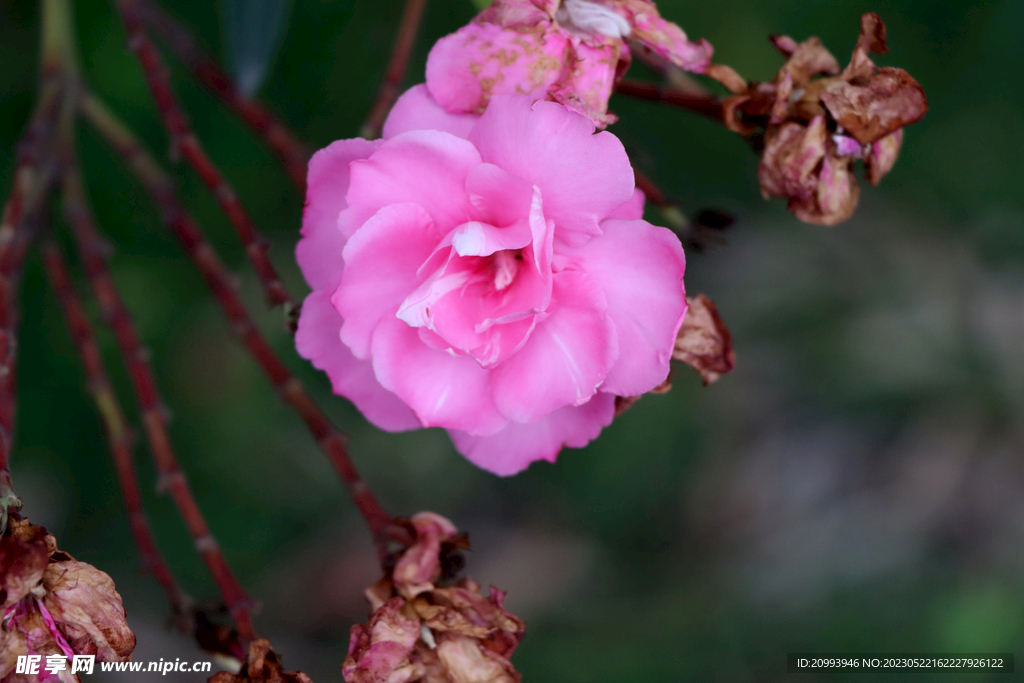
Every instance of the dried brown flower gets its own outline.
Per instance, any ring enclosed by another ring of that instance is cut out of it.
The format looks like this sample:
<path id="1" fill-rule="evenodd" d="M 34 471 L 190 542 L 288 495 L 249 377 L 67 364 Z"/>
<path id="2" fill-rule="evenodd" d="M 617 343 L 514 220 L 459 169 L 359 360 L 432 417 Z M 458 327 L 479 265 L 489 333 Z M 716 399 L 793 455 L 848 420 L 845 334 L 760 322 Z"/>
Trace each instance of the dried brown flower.
<path id="1" fill-rule="evenodd" d="M 95 655 L 99 661 L 128 661 L 135 646 L 135 635 L 128 626 L 121 598 L 108 575 L 58 549 L 54 538 L 42 528 L 15 514 L 10 517 L 7 531 L 0 539 L 0 605 L 3 611 L 0 627 L 0 679 L 7 683 L 18 683 L 49 679 L 52 675 L 42 671 L 35 675 L 13 673 L 19 655 Z M 78 676 L 64 670 L 61 681 L 79 681 Z"/>
<path id="2" fill-rule="evenodd" d="M 245 668 L 238 674 L 232 674 L 228 672 L 219 672 L 209 679 L 209 683 L 312 683 L 311 679 L 304 672 L 284 672 L 280 658 L 272 648 L 268 640 L 258 639 L 250 644 Z"/>
<path id="3" fill-rule="evenodd" d="M 419 513 L 406 522 L 414 536 L 413 542 L 399 553 L 394 570 L 365 591 L 373 612 L 368 623 L 352 626 L 349 653 L 341 669 L 347 683 L 518 683 L 521 678 L 509 661 L 525 630 L 524 623 L 504 608 L 504 593 L 492 587 L 487 596 L 482 595 L 478 584 L 467 578 L 451 584 L 448 576 L 453 554 L 469 546 L 448 519 L 432 513 Z"/>
<path id="4" fill-rule="evenodd" d="M 706 385 L 715 381 L 722 375 L 732 370 L 735 365 L 735 353 L 731 345 L 731 335 L 718 313 L 714 303 L 702 293 L 693 298 L 687 297 L 689 307 L 677 337 L 672 357 L 689 365 L 700 373 Z"/>
<path id="5" fill-rule="evenodd" d="M 853 172 L 855 159 L 863 159 L 868 182 L 876 186 L 894 164 L 903 140 L 902 127 L 921 119 L 928 109 L 922 86 L 903 69 L 877 66 L 868 55 L 887 52 L 885 26 L 876 13 L 862 15 L 860 35 L 849 64 L 844 70 L 815 36 L 799 44 L 788 36 L 771 36 L 772 43 L 787 59 L 771 83 L 747 83 L 731 68 L 714 64 L 706 73 L 724 84 L 733 94 L 723 105 L 726 126 L 747 137 L 764 150 L 759 168 L 759 178 L 764 198 L 781 197 L 788 199 L 790 209 L 801 221 L 828 226 L 847 220 L 853 213 L 859 200 L 859 187 Z"/>

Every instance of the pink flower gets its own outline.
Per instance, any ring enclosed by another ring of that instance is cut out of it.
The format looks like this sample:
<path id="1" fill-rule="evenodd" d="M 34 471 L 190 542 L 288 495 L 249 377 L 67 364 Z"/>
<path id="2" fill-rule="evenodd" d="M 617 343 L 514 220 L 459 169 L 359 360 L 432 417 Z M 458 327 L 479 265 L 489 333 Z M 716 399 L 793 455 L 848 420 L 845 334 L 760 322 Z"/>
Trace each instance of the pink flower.
<path id="1" fill-rule="evenodd" d="M 431 52 L 427 64 L 427 85 L 432 96 L 450 113 L 482 113 L 492 95 L 520 93 L 565 104 L 590 117 L 601 129 L 617 119 L 606 110 L 614 83 L 630 66 L 630 52 L 624 38 L 629 37 L 681 68 L 702 74 L 709 65 L 713 49 L 707 41 L 690 42 L 680 27 L 661 18 L 652 0 L 496 0 L 468 25 L 438 41 Z"/>
<path id="2" fill-rule="evenodd" d="M 518 472 L 537 459 L 553 461 L 562 446 L 583 447 L 613 419 L 616 395 L 640 395 L 666 380 L 675 338 L 686 310 L 683 285 L 684 257 L 680 242 L 670 231 L 641 221 L 643 195 L 635 190 L 632 170 L 620 141 L 608 132 L 595 134 L 592 121 L 564 106 L 520 96 L 497 96 L 482 116 L 447 114 L 421 84 L 400 98 L 384 127 L 384 140 L 343 139 L 316 153 L 309 164 L 307 203 L 296 257 L 313 291 L 303 305 L 296 340 L 299 353 L 329 375 L 335 392 L 348 398 L 376 425 L 390 431 L 436 426 L 448 429 L 457 448 L 473 462 L 501 476 Z"/>

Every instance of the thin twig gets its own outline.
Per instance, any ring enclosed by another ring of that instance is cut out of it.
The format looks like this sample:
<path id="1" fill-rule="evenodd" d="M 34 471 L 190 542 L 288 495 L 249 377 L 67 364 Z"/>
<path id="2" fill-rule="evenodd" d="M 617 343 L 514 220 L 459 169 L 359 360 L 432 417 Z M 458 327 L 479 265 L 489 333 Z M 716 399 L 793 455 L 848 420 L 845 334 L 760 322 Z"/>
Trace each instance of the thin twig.
<path id="1" fill-rule="evenodd" d="M 138 6 L 139 14 L 145 24 L 158 33 L 164 42 L 196 79 L 221 100 L 262 140 L 276 156 L 291 181 L 301 193 L 305 193 L 307 163 L 312 152 L 283 123 L 258 101 L 244 96 L 236 88 L 233 81 L 218 64 L 199 44 L 188 28 L 151 0 L 139 0 Z"/>
<path id="2" fill-rule="evenodd" d="M 158 490 L 169 492 L 193 539 L 196 547 L 218 585 L 241 638 L 248 642 L 256 638 L 249 612 L 252 603 L 238 582 L 210 530 L 179 466 L 167 430 L 168 417 L 148 361 L 149 353 L 138 333 L 107 266 L 106 245 L 96 229 L 77 168 L 73 166 L 65 172 L 62 184 L 65 217 L 72 228 L 85 269 L 105 322 L 112 332 L 124 360 L 135 391 L 154 462 L 159 475 Z"/>
<path id="3" fill-rule="evenodd" d="M 82 108 L 84 116 L 116 150 L 142 183 L 159 209 L 161 219 L 193 261 L 238 338 L 257 362 L 281 397 L 304 421 L 320 447 L 339 474 L 351 497 L 370 528 L 382 560 L 386 554 L 386 543 L 396 531 L 391 518 L 359 475 L 348 454 L 347 439 L 332 423 L 273 351 L 251 318 L 226 268 L 198 225 L 177 199 L 172 181 L 126 127 L 98 100 L 91 95 L 83 99 Z"/>
<path id="4" fill-rule="evenodd" d="M 68 45 L 70 41 L 70 7 L 67 0 L 44 0 L 41 27 L 40 54 L 40 92 L 36 109 L 17 147 L 17 157 L 12 188 L 0 219 L 0 534 L 6 529 L 8 509 L 21 509 L 22 502 L 13 490 L 9 468 L 10 454 L 13 447 L 16 406 L 16 365 L 19 316 L 18 304 L 22 266 L 34 232 L 34 225 L 40 218 L 51 190 L 58 164 L 51 149 L 60 116 L 68 99 Z"/>
<path id="5" fill-rule="evenodd" d="M 361 137 L 372 139 L 379 137 L 388 114 L 400 94 L 405 74 L 413 49 L 426 4 L 426 0 L 406 0 L 398 32 L 384 79 L 369 115 L 360 132 Z"/>
<path id="6" fill-rule="evenodd" d="M 656 207 L 670 227 L 677 231 L 685 230 L 689 223 L 685 215 L 673 201 L 655 184 L 653 180 L 634 165 L 635 186 L 644 193 L 646 200 Z"/>
<path id="7" fill-rule="evenodd" d="M 179 617 L 188 614 L 190 601 L 179 586 L 164 560 L 153 537 L 143 505 L 133 458 L 134 436 L 111 384 L 92 326 L 72 282 L 61 249 L 53 239 L 47 239 L 42 246 L 42 257 L 47 274 L 61 307 L 67 326 L 83 365 L 87 388 L 94 400 L 105 430 L 109 448 L 113 457 L 131 531 L 140 554 L 143 568 L 153 575 L 162 588 L 174 615 Z"/>
<path id="8" fill-rule="evenodd" d="M 624 80 L 616 85 L 615 92 L 627 96 L 648 101 L 667 104 L 689 110 L 720 122 L 723 120 L 723 108 L 722 101 L 714 95 L 690 92 L 676 88 L 663 86 L 658 84 L 629 80 Z"/>
<path id="9" fill-rule="evenodd" d="M 289 314 L 297 308 L 297 302 L 288 292 L 276 272 L 267 254 L 269 243 L 258 231 L 251 218 L 241 204 L 233 188 L 208 156 L 192 130 L 171 86 L 166 66 L 146 31 L 138 0 L 118 0 L 117 5 L 127 33 L 129 50 L 135 55 L 171 140 L 171 148 L 185 158 L 214 196 L 233 225 L 260 280 L 269 306 L 283 305 Z"/>

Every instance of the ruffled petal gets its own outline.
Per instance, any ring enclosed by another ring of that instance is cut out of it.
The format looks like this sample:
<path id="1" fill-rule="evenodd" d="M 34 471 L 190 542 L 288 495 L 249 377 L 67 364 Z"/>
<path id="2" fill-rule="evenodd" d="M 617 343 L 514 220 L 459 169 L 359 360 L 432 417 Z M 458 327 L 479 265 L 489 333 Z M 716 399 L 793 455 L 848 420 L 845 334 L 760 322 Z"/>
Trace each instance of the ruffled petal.
<path id="1" fill-rule="evenodd" d="M 370 362 L 356 359 L 348 348 L 340 339 L 341 318 L 330 302 L 329 292 L 316 291 L 307 296 L 301 310 L 295 341 L 299 354 L 328 375 L 334 392 L 350 400 L 371 423 L 386 431 L 400 431 L 418 428 L 420 424 L 412 410 L 393 393 L 384 388 L 376 379 Z"/>
<path id="2" fill-rule="evenodd" d="M 491 396 L 488 372 L 480 367 L 475 360 L 465 357 L 457 357 L 428 346 L 421 340 L 417 329 L 392 316 L 385 316 L 374 331 L 372 347 L 373 365 L 376 376 L 384 387 L 394 392 L 414 410 L 422 425 L 426 427 L 437 426 L 483 435 L 495 434 L 509 422 L 497 411 Z"/>
<path id="3" fill-rule="evenodd" d="M 477 219 L 496 226 L 510 226 L 527 215 L 530 209 L 533 189 L 529 183 L 492 164 L 483 163 L 471 169 L 466 182 L 466 191 L 472 204 L 477 212 Z"/>
<path id="4" fill-rule="evenodd" d="M 552 300 L 548 316 L 537 324 L 525 345 L 516 353 L 491 371 L 494 401 L 501 413 L 514 422 L 534 422 L 567 405 L 580 405 L 592 397 L 612 366 L 618 352 L 615 328 L 607 316 L 604 293 L 589 276 L 580 271 L 566 270 L 555 274 Z"/>
<path id="5" fill-rule="evenodd" d="M 302 236 L 296 248 L 296 258 L 307 282 L 314 289 L 334 289 L 340 281 L 343 264 L 341 255 L 347 238 L 338 231 L 337 220 L 339 215 L 346 207 L 345 199 L 350 179 L 349 165 L 352 161 L 368 158 L 380 145 L 382 141 L 368 141 L 361 138 L 336 141 L 313 155 L 308 166 L 306 203 L 303 213 Z"/>
<path id="6" fill-rule="evenodd" d="M 385 207 L 363 225 L 349 241 L 344 250 L 346 266 L 344 276 L 331 301 L 344 320 L 340 338 L 350 347 L 357 358 L 366 359 L 369 353 L 373 330 L 383 316 L 393 316 L 395 309 L 422 281 L 416 270 L 432 252 L 437 242 L 430 216 L 417 204 L 405 203 Z"/>
<path id="7" fill-rule="evenodd" d="M 689 41 L 684 31 L 677 25 L 662 18 L 659 14 L 655 3 L 650 0 L 611 0 L 611 4 L 624 14 L 632 27 L 630 37 L 682 69 L 697 73 L 704 73 L 710 64 L 714 48 L 704 39 L 694 42 Z"/>
<path id="8" fill-rule="evenodd" d="M 466 138 L 479 116 L 472 114 L 452 114 L 447 112 L 433 99 L 425 83 L 409 88 L 396 102 L 383 126 L 382 135 L 384 139 L 389 139 L 403 133 L 416 130 L 435 130 L 450 133 L 461 138 Z"/>
<path id="9" fill-rule="evenodd" d="M 562 447 L 581 448 L 598 436 L 602 428 L 610 424 L 614 416 L 615 396 L 600 391 L 588 402 L 580 406 L 570 406 L 559 409 L 541 420 L 527 424 L 513 423 L 494 435 L 483 437 L 449 429 L 449 434 L 458 451 L 479 467 L 501 476 L 507 476 L 520 472 L 533 462 L 543 460 L 554 462 Z"/>
<path id="10" fill-rule="evenodd" d="M 560 77 L 568 41 L 566 35 L 549 21 L 544 21 L 524 30 L 510 30 L 496 24 L 474 22 L 439 40 L 429 53 L 426 69 L 427 86 L 434 99 L 448 112 L 482 113 L 493 95 L 520 92 L 532 99 L 544 98 L 551 86 Z"/>
<path id="11" fill-rule="evenodd" d="M 497 96 L 469 135 L 484 161 L 497 165 L 505 171 L 539 187 L 544 199 L 544 215 L 555 222 L 557 239 L 573 243 L 583 242 L 590 236 L 600 234 L 599 222 L 631 198 L 634 187 L 633 171 L 621 142 L 612 134 L 605 132 L 594 134 L 594 123 L 586 117 L 553 102 L 531 102 L 527 96 Z"/>
<path id="12" fill-rule="evenodd" d="M 601 389 L 617 395 L 633 396 L 645 393 L 666 379 L 676 336 L 686 311 L 684 286 L 685 256 L 678 238 L 668 229 L 654 226 L 644 221 L 609 220 L 602 223 L 603 235 L 578 248 L 567 248 L 563 253 L 579 259 L 581 268 L 603 289 L 607 303 L 607 314 L 615 325 L 619 349 L 618 359 L 609 371 Z"/>
<path id="13" fill-rule="evenodd" d="M 448 133 L 430 130 L 419 130 L 400 134 L 384 142 L 370 158 L 351 164 L 351 179 L 347 196 L 348 207 L 338 218 L 338 225 L 344 235 L 349 237 L 384 206 L 411 201 L 421 206 L 433 219 L 437 240 L 454 228 L 470 220 L 472 208 L 465 191 L 465 182 L 470 169 L 482 162 L 472 143 Z"/>

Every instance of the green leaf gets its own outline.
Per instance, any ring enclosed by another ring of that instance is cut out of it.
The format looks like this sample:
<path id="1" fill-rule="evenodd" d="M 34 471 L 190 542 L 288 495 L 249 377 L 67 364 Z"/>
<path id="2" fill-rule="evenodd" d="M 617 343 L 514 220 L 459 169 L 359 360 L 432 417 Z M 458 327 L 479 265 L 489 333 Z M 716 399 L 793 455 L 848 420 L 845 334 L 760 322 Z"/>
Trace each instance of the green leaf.
<path id="1" fill-rule="evenodd" d="M 223 21 L 229 66 L 236 86 L 243 95 L 251 97 L 259 90 L 268 75 L 284 32 L 291 6 L 291 0 L 223 0 Z"/>
<path id="2" fill-rule="evenodd" d="M 472 4 L 479 10 L 483 10 L 492 4 L 492 0 L 471 0 Z"/>

